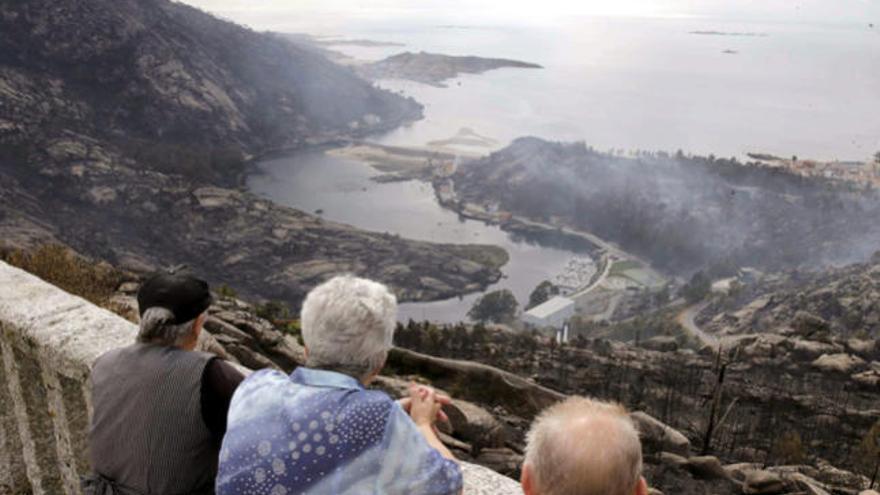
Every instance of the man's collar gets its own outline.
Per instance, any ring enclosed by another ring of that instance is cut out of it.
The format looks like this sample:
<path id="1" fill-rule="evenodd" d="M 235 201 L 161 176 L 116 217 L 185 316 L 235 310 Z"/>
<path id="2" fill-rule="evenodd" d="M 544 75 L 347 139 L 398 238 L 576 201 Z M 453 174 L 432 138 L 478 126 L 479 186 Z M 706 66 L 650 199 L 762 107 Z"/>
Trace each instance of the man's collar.
<path id="1" fill-rule="evenodd" d="M 356 379 L 348 375 L 341 373 L 332 371 L 303 367 L 302 366 L 295 369 L 290 376 L 293 382 L 309 386 L 337 388 L 344 389 L 364 389 L 363 385 Z"/>

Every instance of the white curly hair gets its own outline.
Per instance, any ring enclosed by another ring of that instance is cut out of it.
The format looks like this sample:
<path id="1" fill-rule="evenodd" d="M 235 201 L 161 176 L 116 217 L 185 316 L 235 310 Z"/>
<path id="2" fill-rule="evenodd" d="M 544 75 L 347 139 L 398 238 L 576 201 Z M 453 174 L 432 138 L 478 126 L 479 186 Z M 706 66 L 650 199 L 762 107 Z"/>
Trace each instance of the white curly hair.
<path id="1" fill-rule="evenodd" d="M 303 303 L 301 311 L 301 324 L 303 341 L 308 350 L 307 366 L 342 372 L 362 380 L 383 366 L 392 343 L 396 323 L 397 305 L 396 298 L 386 286 L 373 281 L 348 275 L 334 277 L 311 290 Z"/>

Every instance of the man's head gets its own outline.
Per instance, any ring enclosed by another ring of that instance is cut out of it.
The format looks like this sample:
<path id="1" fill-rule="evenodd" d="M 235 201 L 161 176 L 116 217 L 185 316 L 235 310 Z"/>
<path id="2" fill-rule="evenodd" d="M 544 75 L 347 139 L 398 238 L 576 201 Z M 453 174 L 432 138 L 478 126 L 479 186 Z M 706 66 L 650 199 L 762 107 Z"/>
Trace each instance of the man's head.
<path id="1" fill-rule="evenodd" d="M 137 338 L 139 342 L 153 343 L 190 349 L 194 348 L 204 320 L 204 314 L 212 302 L 212 298 L 207 282 L 188 275 L 175 273 L 160 273 L 149 278 L 139 289 L 137 296 L 140 318 L 140 324 Z"/>
<path id="2" fill-rule="evenodd" d="M 307 351 L 307 366 L 328 369 L 345 373 L 364 381 L 380 370 L 384 363 L 391 345 L 396 322 L 397 303 L 395 297 L 384 285 L 368 280 L 347 275 L 335 277 L 310 291 L 302 305 L 301 314 L 302 337 Z"/>
<path id="3" fill-rule="evenodd" d="M 521 482 L 526 495 L 646 495 L 647 488 L 641 476 L 642 462 L 641 446 L 637 431 L 626 412 L 621 406 L 580 397 L 572 397 L 543 411 L 532 425 L 527 436 L 527 447 Z"/>

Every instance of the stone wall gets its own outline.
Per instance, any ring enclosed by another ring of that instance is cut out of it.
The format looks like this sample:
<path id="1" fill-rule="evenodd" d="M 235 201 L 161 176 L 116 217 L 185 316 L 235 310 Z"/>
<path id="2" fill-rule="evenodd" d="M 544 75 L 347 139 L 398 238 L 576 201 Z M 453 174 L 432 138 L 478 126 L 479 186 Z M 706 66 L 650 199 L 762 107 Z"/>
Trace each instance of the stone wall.
<path id="1" fill-rule="evenodd" d="M 69 294 L 23 271 L 0 262 L 0 494 L 79 494 L 79 476 L 88 471 L 86 434 L 90 415 L 89 392 L 87 388 L 89 370 L 97 357 L 108 350 L 132 342 L 137 330 L 133 324 L 116 315 Z M 520 493 L 517 483 L 481 466 L 465 465 L 466 494 L 502 495 Z"/>
<path id="2" fill-rule="evenodd" d="M 0 493 L 78 493 L 78 475 L 88 471 L 86 437 L 90 404 L 86 384 L 90 366 L 102 352 L 133 341 L 135 326 L 118 316 L 71 295 L 19 269 L 0 262 L 0 383 L 0 478 Z"/>

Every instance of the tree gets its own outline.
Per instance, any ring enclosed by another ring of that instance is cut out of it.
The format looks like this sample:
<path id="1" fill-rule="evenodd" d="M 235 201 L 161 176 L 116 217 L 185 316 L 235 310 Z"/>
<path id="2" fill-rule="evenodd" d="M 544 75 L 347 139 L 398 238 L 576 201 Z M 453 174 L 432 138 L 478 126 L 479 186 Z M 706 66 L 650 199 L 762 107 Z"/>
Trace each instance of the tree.
<path id="1" fill-rule="evenodd" d="M 655 292 L 653 296 L 654 298 L 654 303 L 657 305 L 663 305 L 669 302 L 671 297 L 671 293 L 669 284 L 665 284 L 665 285 Z"/>
<path id="2" fill-rule="evenodd" d="M 515 316 L 518 304 L 514 296 L 510 290 L 505 289 L 494 291 L 486 294 L 476 301 L 472 308 L 468 312 L 467 316 L 474 321 L 484 322 L 489 321 L 497 323 L 510 320 Z"/>
<path id="3" fill-rule="evenodd" d="M 727 368 L 730 363 L 737 360 L 739 355 L 739 349 L 731 356 L 727 357 L 723 354 L 723 349 L 719 347 L 716 356 L 715 370 L 716 376 L 716 381 L 712 393 L 708 420 L 706 429 L 704 433 L 701 454 L 708 455 L 711 450 L 711 445 L 713 437 L 725 422 L 740 398 L 734 398 L 728 405 L 724 413 L 720 413 L 723 400 L 724 385 Z"/>
<path id="4" fill-rule="evenodd" d="M 705 298 L 711 292 L 711 281 L 707 275 L 701 271 L 699 271 L 693 275 L 691 279 L 682 289 L 682 294 L 688 302 L 693 303 L 697 302 Z"/>
<path id="5" fill-rule="evenodd" d="M 540 283 L 531 293 L 529 297 L 529 302 L 525 309 L 530 309 L 544 303 L 552 297 L 560 293 L 559 288 L 549 281 L 545 280 Z"/>
<path id="6" fill-rule="evenodd" d="M 471 345 L 472 349 L 476 349 L 478 352 L 482 352 L 483 349 L 489 341 L 490 337 L 488 330 L 482 323 L 476 323 L 470 333 Z"/>
<path id="7" fill-rule="evenodd" d="M 880 163 L 880 151 L 879 151 L 874 154 L 874 160 L 876 163 Z"/>

